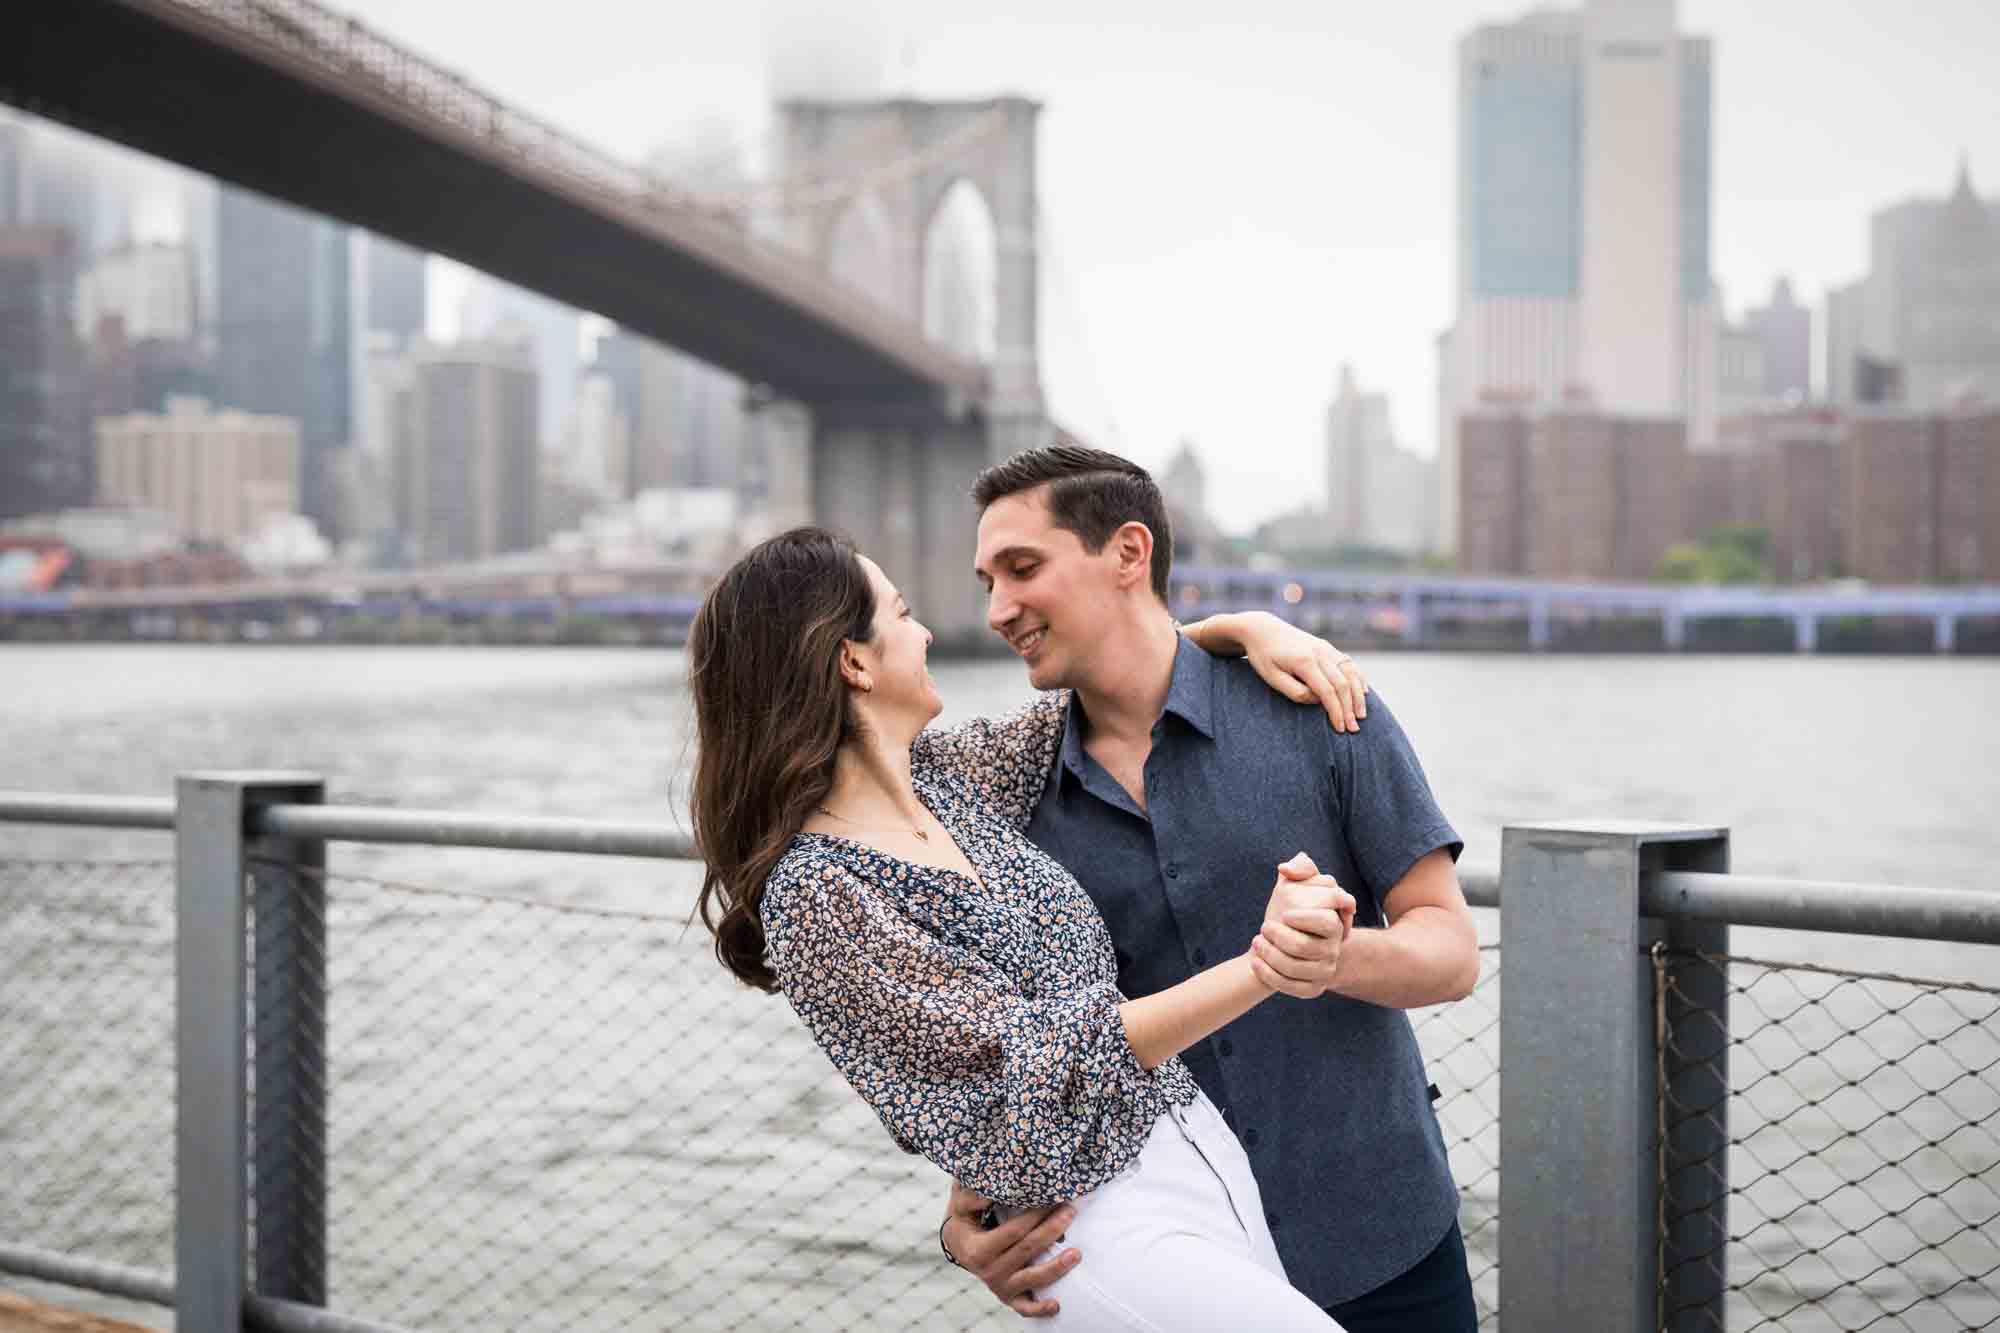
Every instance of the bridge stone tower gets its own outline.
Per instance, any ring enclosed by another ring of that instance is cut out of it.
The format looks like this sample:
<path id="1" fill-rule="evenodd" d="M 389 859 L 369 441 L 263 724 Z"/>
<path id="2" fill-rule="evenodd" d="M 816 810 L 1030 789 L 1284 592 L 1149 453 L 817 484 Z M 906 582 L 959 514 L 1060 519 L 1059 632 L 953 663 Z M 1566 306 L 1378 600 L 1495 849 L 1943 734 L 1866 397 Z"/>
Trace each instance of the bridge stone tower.
<path id="1" fill-rule="evenodd" d="M 987 370 L 987 391 L 979 400 L 926 405 L 861 401 L 815 402 L 795 433 L 809 483 L 794 500 L 818 522 L 848 533 L 903 587 L 942 645 L 974 647 L 985 641 L 983 604 L 970 573 L 976 517 L 967 495 L 974 476 L 988 463 L 1051 438 L 1039 377 L 1036 158 L 1037 103 L 1011 97 L 974 102 L 868 101 L 787 101 L 779 109 L 784 191 L 762 228 L 892 314 L 923 328 L 932 341 Z"/>

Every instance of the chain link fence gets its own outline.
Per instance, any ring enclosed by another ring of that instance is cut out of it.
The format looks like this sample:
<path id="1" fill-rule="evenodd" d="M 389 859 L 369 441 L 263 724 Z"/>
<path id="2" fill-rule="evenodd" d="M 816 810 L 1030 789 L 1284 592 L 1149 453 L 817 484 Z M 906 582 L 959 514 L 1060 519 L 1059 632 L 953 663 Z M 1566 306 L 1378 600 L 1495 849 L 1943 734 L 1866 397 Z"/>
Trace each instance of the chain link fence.
<path id="1" fill-rule="evenodd" d="M 1500 944 L 1481 945 L 1482 973 L 1472 993 L 1462 1001 L 1413 1014 L 1417 1036 L 1428 1069 L 1441 1094 L 1436 1104 L 1461 1202 L 1460 1218 L 1481 1329 L 1498 1329 L 1499 1219 Z"/>
<path id="2" fill-rule="evenodd" d="M 714 961 L 706 932 L 676 916 L 563 906 L 344 875 L 326 875 L 330 1308 L 419 1329 L 782 1329 L 1003 1327 L 1015 1321 L 934 1249 L 946 1182 L 929 1164 L 894 1152 L 874 1115 L 854 1097 L 780 999 L 744 989 Z"/>
<path id="3" fill-rule="evenodd" d="M 1727 1244 L 1683 1262 L 1710 1266 L 1724 1280 L 1730 1330 L 2000 1329 L 2000 987 L 1716 954 L 1662 953 L 1656 956 L 1656 1001 L 1663 1009 L 1724 984 L 1726 1011 L 1700 1005 L 1668 1026 L 1669 1058 L 1726 1050 L 1727 1090 L 1690 1104 L 1663 1086 L 1660 1126 L 1665 1136 L 1699 1120 L 1722 1135 L 1721 1153 L 1685 1165 L 1664 1180 L 1666 1221 L 1680 1223 L 1727 1182 Z M 1693 1311 L 1662 1308 L 1662 1327 L 1692 1327 Z"/>
<path id="4" fill-rule="evenodd" d="M 613 1329 L 1010 1328 L 1018 1322 L 933 1249 L 946 1181 L 924 1161 L 899 1154 L 781 1001 L 740 987 L 714 962 L 705 932 L 676 915 L 607 910 L 258 863 L 255 877 L 281 892 L 293 875 L 313 875 L 324 891 L 325 919 L 285 942 L 325 975 L 325 1072 L 266 1034 L 263 1056 L 327 1097 L 325 1143 L 264 1119 L 254 1132 L 286 1136 L 282 1170 L 327 1170 L 329 1308 L 421 1329 Z M 173 1267 L 174 865 L 170 862 L 0 862 L 0 1141 L 15 1164 L 0 1182 L 0 1239 L 166 1272 Z M 1497 1302 L 1498 945 L 1471 999 L 1417 1015 L 1418 1035 L 1444 1095 L 1437 1105 L 1466 1202 L 1463 1222 L 1485 1327 Z M 272 1008 L 278 950 L 265 940 L 250 956 L 251 1024 Z"/>
<path id="5" fill-rule="evenodd" d="M 174 988 L 175 885 L 173 861 L 22 860 L 0 858 L 0 1165 L 0 1238 L 103 1262 L 167 1271 L 173 1268 L 175 1097 Z"/>

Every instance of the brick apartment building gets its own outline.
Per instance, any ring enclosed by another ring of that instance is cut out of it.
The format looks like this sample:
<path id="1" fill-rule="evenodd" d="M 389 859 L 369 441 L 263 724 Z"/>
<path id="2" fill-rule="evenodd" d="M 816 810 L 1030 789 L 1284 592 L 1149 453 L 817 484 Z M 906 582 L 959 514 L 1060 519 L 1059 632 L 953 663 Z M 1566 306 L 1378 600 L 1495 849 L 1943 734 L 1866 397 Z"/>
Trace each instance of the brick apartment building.
<path id="1" fill-rule="evenodd" d="M 1977 403 L 1930 414 L 1868 407 L 1844 414 L 1823 408 L 1782 409 L 1733 422 L 1722 450 L 1690 453 L 1679 420 L 1624 417 L 1574 407 L 1533 413 L 1509 406 L 1475 411 L 1460 420 L 1461 500 L 1457 538 L 1460 568 L 1466 572 L 1560 579 L 1644 580 L 1652 576 L 1667 548 L 1727 525 L 1760 526 L 1768 535 L 1772 571 L 1781 583 L 1848 576 L 1886 584 L 2000 581 L 2000 405 Z"/>

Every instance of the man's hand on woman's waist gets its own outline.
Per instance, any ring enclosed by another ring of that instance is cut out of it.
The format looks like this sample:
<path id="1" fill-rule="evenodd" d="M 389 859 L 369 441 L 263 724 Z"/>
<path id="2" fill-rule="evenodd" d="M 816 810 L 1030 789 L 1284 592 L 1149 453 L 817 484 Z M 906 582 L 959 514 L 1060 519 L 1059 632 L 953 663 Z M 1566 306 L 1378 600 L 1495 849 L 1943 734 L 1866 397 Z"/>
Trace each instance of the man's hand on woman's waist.
<path id="1" fill-rule="evenodd" d="M 1068 1204 L 1026 1211 L 988 1230 L 981 1217 L 993 1201 L 954 1181 L 939 1238 L 949 1259 L 978 1276 L 999 1301 L 1024 1317 L 1047 1318 L 1059 1312 L 1059 1303 L 1041 1293 L 1070 1271 L 1080 1259 L 1080 1252 L 1072 1246 L 1037 1264 L 1035 1258 L 1061 1241 L 1075 1213 Z"/>

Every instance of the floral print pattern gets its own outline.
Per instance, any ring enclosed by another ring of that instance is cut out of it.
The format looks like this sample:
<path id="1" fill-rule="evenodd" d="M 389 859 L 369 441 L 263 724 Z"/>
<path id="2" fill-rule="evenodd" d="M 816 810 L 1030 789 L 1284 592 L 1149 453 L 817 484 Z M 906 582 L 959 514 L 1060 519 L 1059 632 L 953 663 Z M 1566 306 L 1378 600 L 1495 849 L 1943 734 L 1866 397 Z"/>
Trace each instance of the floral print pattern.
<path id="1" fill-rule="evenodd" d="M 1132 1052 L 1119 1011 L 1114 948 L 1100 915 L 1074 878 L 1023 835 L 1061 738 L 1068 695 L 1052 692 L 1006 717 L 923 731 L 911 749 L 915 791 L 957 843 L 979 877 L 909 861 L 837 835 L 801 831 L 767 881 L 761 912 L 770 960 L 788 1000 L 821 1047 L 905 1151 L 922 1154 L 964 1184 L 1003 1203 L 1029 1207 L 1074 1199 L 1114 1177 L 1136 1158 L 1164 1108 L 1193 1102 L 1198 1087 L 1178 1057 L 1145 1072 Z"/>

